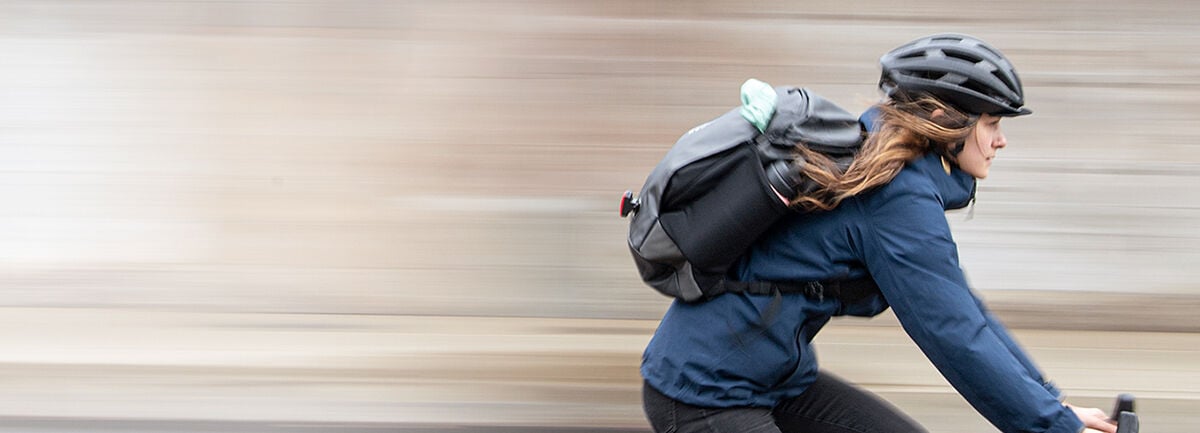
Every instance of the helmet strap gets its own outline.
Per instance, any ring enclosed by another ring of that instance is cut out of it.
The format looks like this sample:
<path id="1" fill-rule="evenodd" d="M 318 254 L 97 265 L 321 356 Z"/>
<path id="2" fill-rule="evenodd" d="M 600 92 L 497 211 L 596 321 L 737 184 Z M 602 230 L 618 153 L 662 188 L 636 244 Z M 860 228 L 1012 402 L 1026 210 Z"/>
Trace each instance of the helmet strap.
<path id="1" fill-rule="evenodd" d="M 947 147 L 947 153 L 951 158 L 956 160 L 958 155 L 965 149 L 966 141 L 965 139 L 957 143 L 952 147 Z M 972 134 L 978 143 L 978 124 L 979 116 L 971 115 L 972 127 Z"/>

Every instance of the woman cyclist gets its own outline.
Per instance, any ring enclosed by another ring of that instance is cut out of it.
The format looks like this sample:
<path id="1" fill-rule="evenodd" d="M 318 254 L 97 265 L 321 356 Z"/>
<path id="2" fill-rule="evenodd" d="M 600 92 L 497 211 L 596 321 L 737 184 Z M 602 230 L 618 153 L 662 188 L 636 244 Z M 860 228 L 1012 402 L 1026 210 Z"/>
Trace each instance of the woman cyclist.
<path id="1" fill-rule="evenodd" d="M 805 177 L 820 186 L 791 202 L 809 212 L 789 217 L 756 243 L 731 272 L 738 280 L 787 282 L 872 277 L 880 292 L 852 301 L 800 294 L 758 295 L 730 292 L 701 303 L 674 302 L 668 310 L 645 351 L 641 371 L 644 378 L 644 408 L 655 432 L 925 432 L 916 422 L 876 396 L 819 369 L 809 343 L 833 315 L 873 316 L 891 307 L 906 332 L 958 392 L 991 423 L 1004 432 L 1116 432 L 1101 410 L 1067 405 L 1001 323 L 989 313 L 967 285 L 945 215 L 946 210 L 962 208 L 973 199 L 977 179 L 987 178 L 992 159 L 1007 143 L 999 125 L 1002 118 L 1028 115 L 1018 74 L 1000 51 L 969 35 L 943 34 L 924 37 L 896 48 L 881 58 L 882 74 L 879 85 L 887 97 L 859 118 L 868 134 L 862 150 L 844 172 L 829 158 L 801 149 Z"/>

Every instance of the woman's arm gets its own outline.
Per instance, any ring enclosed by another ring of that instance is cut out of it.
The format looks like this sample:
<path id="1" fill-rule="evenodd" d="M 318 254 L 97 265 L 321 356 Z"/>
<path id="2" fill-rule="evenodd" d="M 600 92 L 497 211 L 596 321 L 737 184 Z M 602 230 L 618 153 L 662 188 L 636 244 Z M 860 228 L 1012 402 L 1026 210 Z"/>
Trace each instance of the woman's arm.
<path id="1" fill-rule="evenodd" d="M 1044 385 L 1041 375 L 999 323 L 989 317 L 968 287 L 958 264 L 957 248 L 952 239 L 942 206 L 934 191 L 905 192 L 897 196 L 877 195 L 863 238 L 863 254 L 870 272 L 907 333 L 943 375 L 969 403 L 995 426 L 1005 432 L 1049 432 L 1078 433 L 1084 426 L 1072 411 L 1059 402 L 1057 393 Z"/>
<path id="2" fill-rule="evenodd" d="M 1062 401 L 1063 397 L 1061 391 L 1051 382 L 1045 379 L 1042 372 L 1019 344 L 1014 339 L 1009 332 L 1004 324 L 997 319 L 983 303 L 976 293 L 972 293 L 978 308 L 985 315 L 989 327 L 994 334 L 1003 341 L 1013 356 L 1025 366 L 1031 376 L 1033 377 L 1056 398 Z"/>
<path id="3" fill-rule="evenodd" d="M 1064 401 L 1061 391 L 1051 382 L 1044 379 L 1043 374 L 1021 346 L 1013 339 L 1006 326 L 996 318 L 983 303 L 977 295 L 973 294 L 979 309 L 985 314 L 990 328 L 995 335 L 1003 341 L 1010 351 L 1026 368 L 1031 376 L 1041 383 L 1043 387 L 1058 399 Z M 1066 405 L 1089 429 L 1084 432 L 1115 433 L 1117 426 L 1108 415 L 1098 408 L 1081 408 L 1068 404 Z"/>

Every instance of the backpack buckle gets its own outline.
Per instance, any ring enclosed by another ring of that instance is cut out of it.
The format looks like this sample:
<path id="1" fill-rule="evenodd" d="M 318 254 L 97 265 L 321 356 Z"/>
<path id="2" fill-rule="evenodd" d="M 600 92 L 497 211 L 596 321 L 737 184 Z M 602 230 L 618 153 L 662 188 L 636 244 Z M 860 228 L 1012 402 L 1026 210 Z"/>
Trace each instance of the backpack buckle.
<path id="1" fill-rule="evenodd" d="M 627 190 L 623 195 L 619 208 L 620 216 L 623 217 L 627 217 L 631 212 L 636 212 L 640 205 L 640 200 L 636 199 L 632 191 Z"/>
<path id="2" fill-rule="evenodd" d="M 806 282 L 803 290 L 803 294 L 807 297 L 816 299 L 819 301 L 824 301 L 824 286 L 820 282 L 816 281 Z"/>

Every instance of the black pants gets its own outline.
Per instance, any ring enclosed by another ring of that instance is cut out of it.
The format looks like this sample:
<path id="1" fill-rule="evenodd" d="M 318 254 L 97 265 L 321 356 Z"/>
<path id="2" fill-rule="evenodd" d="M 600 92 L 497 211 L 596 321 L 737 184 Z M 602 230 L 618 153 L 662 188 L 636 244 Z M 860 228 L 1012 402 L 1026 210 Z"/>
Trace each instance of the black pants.
<path id="1" fill-rule="evenodd" d="M 822 370 L 815 383 L 800 396 L 783 402 L 775 408 L 746 407 L 740 408 L 708 408 L 689 405 L 674 400 L 645 385 L 643 391 L 644 409 L 655 433 L 844 433 L 927 432 L 919 424 L 879 397 L 865 390 L 856 387 Z"/>

